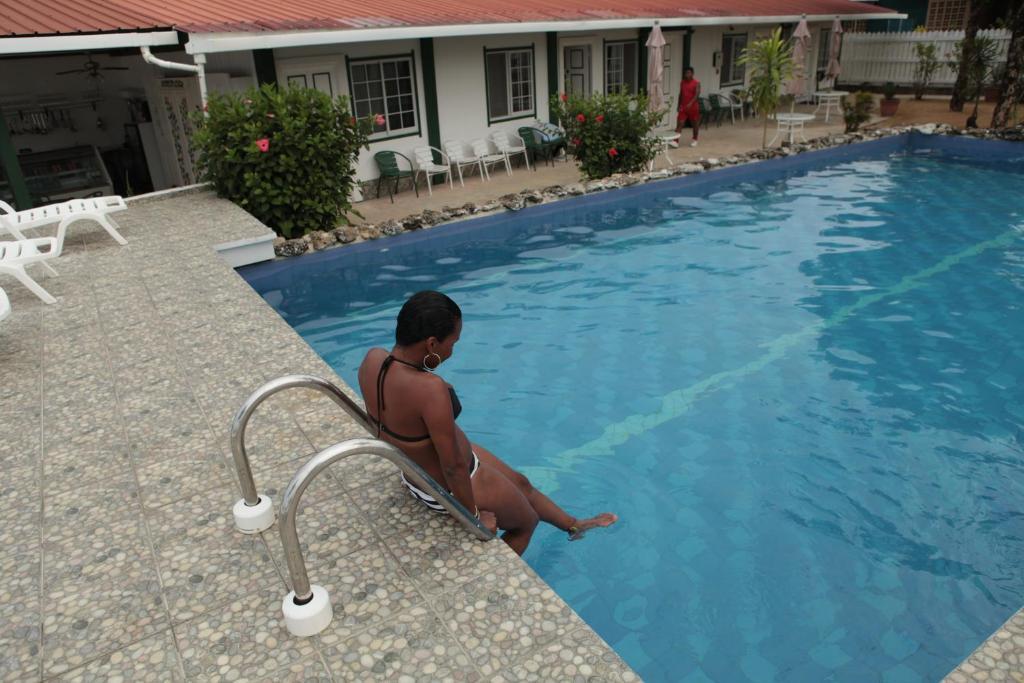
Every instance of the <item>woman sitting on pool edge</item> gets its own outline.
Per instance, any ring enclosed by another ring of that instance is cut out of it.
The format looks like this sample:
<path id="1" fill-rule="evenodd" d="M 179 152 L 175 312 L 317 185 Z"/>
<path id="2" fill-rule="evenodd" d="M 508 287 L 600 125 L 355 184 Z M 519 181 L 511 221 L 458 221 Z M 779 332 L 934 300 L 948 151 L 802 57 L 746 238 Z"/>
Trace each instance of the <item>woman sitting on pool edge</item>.
<path id="1" fill-rule="evenodd" d="M 617 515 L 605 513 L 586 519 L 574 518 L 533 487 L 525 476 L 514 470 L 482 446 L 471 443 L 455 421 L 462 409 L 453 388 L 432 372 L 451 356 L 462 331 L 462 313 L 453 300 L 440 292 L 424 291 L 412 296 L 403 306 L 397 318 L 396 344 L 390 353 L 381 348 L 370 349 L 360 366 L 358 378 L 371 422 L 377 425 L 378 437 L 397 447 L 438 482 L 446 485 L 456 499 L 475 514 L 491 531 L 504 530 L 502 538 L 518 555 L 524 552 L 539 521 L 544 521 L 569 533 L 570 541 L 578 538 L 589 529 L 608 526 L 617 521 Z M 403 475 L 402 480 L 412 495 L 432 510 L 446 512 L 433 498 L 407 481 Z"/>

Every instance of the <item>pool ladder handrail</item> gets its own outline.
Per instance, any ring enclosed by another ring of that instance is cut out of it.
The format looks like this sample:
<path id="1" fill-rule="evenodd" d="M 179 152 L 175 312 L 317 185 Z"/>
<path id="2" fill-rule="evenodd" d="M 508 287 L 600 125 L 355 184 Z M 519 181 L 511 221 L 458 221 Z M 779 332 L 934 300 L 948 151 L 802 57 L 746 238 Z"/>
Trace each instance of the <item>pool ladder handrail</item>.
<path id="1" fill-rule="evenodd" d="M 293 590 L 286 595 L 282 604 L 286 627 L 295 636 L 310 636 L 322 631 L 332 621 L 333 613 L 327 592 L 323 587 L 310 584 L 307 570 L 297 533 L 297 514 L 302 495 L 311 482 L 328 466 L 346 457 L 365 454 L 380 456 L 397 466 L 414 485 L 427 492 L 478 539 L 491 540 L 496 536 L 425 471 L 397 448 L 379 439 L 358 437 L 341 441 L 316 453 L 296 472 L 283 493 L 279 532 Z M 257 407 L 270 396 L 290 388 L 307 388 L 326 394 L 369 433 L 373 428 L 364 410 L 330 381 L 310 375 L 287 375 L 268 381 L 249 396 L 231 422 L 230 433 L 231 448 L 243 498 L 236 503 L 233 509 L 236 527 L 244 533 L 260 533 L 274 524 L 273 506 L 270 497 L 258 495 L 245 446 L 245 433 L 248 422 Z"/>
<path id="2" fill-rule="evenodd" d="M 282 498 L 279 522 L 279 532 L 291 583 L 292 589 L 285 597 L 282 604 L 286 627 L 295 636 L 311 636 L 321 631 L 330 623 L 333 613 L 327 592 L 322 586 L 311 585 L 297 532 L 297 514 L 302 496 L 307 487 L 323 470 L 340 460 L 353 455 L 377 455 L 395 464 L 414 485 L 428 493 L 477 538 L 485 541 L 495 539 L 495 534 L 488 529 L 457 500 L 425 471 L 394 446 L 378 439 L 356 437 L 337 443 L 324 449 L 313 456 L 300 468 L 287 486 Z"/>

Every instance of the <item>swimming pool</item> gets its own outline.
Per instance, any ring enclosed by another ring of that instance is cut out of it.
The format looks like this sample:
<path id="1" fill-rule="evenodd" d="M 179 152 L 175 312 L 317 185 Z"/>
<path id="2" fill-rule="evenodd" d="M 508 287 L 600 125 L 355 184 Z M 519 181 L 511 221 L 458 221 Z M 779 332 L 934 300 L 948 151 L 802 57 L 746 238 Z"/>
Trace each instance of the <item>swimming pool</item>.
<path id="1" fill-rule="evenodd" d="M 358 364 L 369 345 L 390 346 L 398 306 L 413 291 L 438 288 L 455 298 L 465 313 L 463 337 L 443 375 L 457 387 L 465 409 L 459 421 L 468 434 L 519 468 L 575 514 L 611 509 L 622 517 L 614 528 L 569 545 L 561 533 L 545 530 L 536 535 L 525 559 L 647 681 L 933 681 L 945 674 L 1024 602 L 1024 459 L 1020 378 L 1024 375 L 1024 146 L 913 135 L 606 193 L 242 270 L 249 282 L 354 387 Z"/>

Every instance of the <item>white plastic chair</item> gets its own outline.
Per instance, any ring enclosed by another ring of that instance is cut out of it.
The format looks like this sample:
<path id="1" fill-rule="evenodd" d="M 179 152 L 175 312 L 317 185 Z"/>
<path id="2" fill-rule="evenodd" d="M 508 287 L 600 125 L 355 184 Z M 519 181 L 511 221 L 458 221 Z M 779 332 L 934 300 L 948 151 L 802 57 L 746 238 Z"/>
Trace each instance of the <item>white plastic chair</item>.
<path id="1" fill-rule="evenodd" d="M 478 166 L 482 180 L 486 175 L 482 159 L 475 156 L 468 156 L 465 151 L 465 146 L 461 141 L 455 140 L 448 140 L 443 143 L 444 151 L 448 158 L 451 165 L 455 166 L 460 179 L 460 185 L 464 186 L 462 167 Z"/>
<path id="2" fill-rule="evenodd" d="M 509 167 L 511 166 L 510 158 L 522 153 L 527 169 L 530 170 L 529 159 L 527 149 L 520 138 L 520 145 L 513 145 L 508 134 L 504 131 L 499 130 L 492 133 L 489 137 L 497 150 L 505 156 Z"/>
<path id="3" fill-rule="evenodd" d="M 483 163 L 488 181 L 490 178 L 489 167 L 498 164 L 504 164 L 508 176 L 512 175 L 510 162 L 507 156 L 502 152 L 493 153 L 487 140 L 481 138 L 471 141 L 471 146 L 474 153 Z"/>
<path id="4" fill-rule="evenodd" d="M 450 159 L 442 150 L 429 146 L 414 148 L 416 167 L 414 182 L 418 182 L 419 173 L 424 174 L 429 195 L 432 196 L 431 181 L 432 176 L 438 174 L 446 175 L 450 187 L 454 189 Z M 435 163 L 433 155 L 435 152 L 440 155 L 444 165 Z"/>
<path id="5" fill-rule="evenodd" d="M 53 223 L 59 223 L 66 228 L 70 224 L 79 220 L 92 220 L 98 223 L 121 245 L 126 245 L 127 242 L 118 230 L 118 226 L 108 215 L 128 208 L 121 196 L 106 196 L 94 198 L 75 199 L 60 203 L 19 211 L 0 200 L 0 225 L 19 240 L 26 239 L 21 231 L 40 228 Z"/>
<path id="6" fill-rule="evenodd" d="M 59 275 L 46 261 L 56 258 L 61 254 L 67 224 L 62 221 L 58 230 L 57 237 L 49 237 L 21 239 L 14 241 L 0 242 L 0 275 L 11 275 L 47 304 L 55 303 L 56 299 L 27 274 L 25 266 L 37 263 L 54 276 Z M 47 251 L 40 251 L 44 246 Z"/>
<path id="7" fill-rule="evenodd" d="M 11 306 L 6 292 L 0 287 L 0 320 L 7 318 L 11 312 Z"/>

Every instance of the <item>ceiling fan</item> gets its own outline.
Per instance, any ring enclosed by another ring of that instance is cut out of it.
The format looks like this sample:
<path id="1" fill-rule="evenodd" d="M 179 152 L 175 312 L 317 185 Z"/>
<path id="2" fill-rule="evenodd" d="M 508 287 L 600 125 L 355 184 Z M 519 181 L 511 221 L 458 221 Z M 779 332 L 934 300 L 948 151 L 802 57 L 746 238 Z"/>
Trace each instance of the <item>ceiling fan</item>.
<path id="1" fill-rule="evenodd" d="M 119 70 L 128 70 L 128 67 L 118 66 L 102 66 L 87 55 L 87 60 L 82 66 L 82 68 L 64 71 L 60 72 L 56 72 L 56 75 L 83 74 L 88 78 L 98 81 L 103 80 L 104 77 L 101 71 Z"/>

